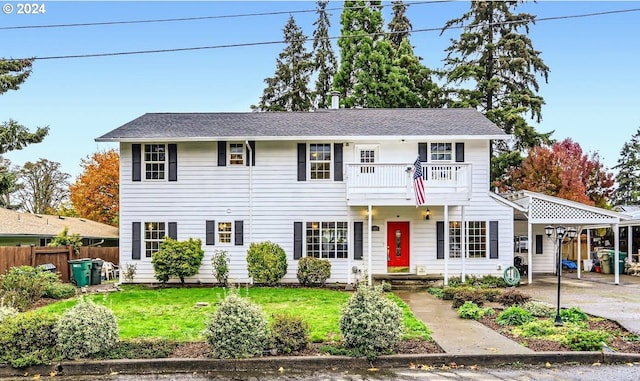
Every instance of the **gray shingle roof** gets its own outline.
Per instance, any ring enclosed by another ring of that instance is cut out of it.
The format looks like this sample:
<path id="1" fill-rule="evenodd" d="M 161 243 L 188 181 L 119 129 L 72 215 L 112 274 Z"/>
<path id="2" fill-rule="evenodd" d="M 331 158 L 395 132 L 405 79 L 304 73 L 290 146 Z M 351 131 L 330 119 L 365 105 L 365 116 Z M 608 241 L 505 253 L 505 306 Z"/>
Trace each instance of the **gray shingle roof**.
<path id="1" fill-rule="evenodd" d="M 413 136 L 453 136 L 486 137 L 496 139 L 509 137 L 505 133 L 479 112 L 473 109 L 342 109 L 338 110 L 321 110 L 313 112 L 261 112 L 239 113 L 148 113 L 121 126 L 96 139 L 98 141 L 116 141 L 166 139 L 193 139 L 242 137 L 256 140 L 272 138 L 316 137 Z"/>

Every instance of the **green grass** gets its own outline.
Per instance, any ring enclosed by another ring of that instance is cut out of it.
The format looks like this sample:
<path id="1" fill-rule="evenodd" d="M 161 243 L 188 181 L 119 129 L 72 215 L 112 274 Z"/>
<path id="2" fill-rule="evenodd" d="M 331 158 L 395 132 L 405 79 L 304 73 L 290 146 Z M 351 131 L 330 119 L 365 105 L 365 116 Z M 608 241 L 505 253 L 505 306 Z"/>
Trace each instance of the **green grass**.
<path id="1" fill-rule="evenodd" d="M 139 286 L 124 286 L 122 292 L 89 295 L 88 298 L 111 309 L 117 317 L 121 340 L 154 338 L 182 342 L 203 340 L 202 333 L 207 319 L 215 310 L 215 306 L 224 298 L 226 290 L 219 288 L 171 288 L 149 289 Z M 310 340 L 317 343 L 340 340 L 339 319 L 341 311 L 351 293 L 341 291 L 312 288 L 257 288 L 239 289 L 240 295 L 262 306 L 269 320 L 275 312 L 285 312 L 302 317 L 310 324 Z M 423 323 L 415 318 L 404 302 L 392 294 L 386 294 L 403 309 L 405 332 L 404 338 L 430 340 L 430 331 Z M 48 305 L 41 309 L 45 312 L 61 315 L 75 304 L 78 300 L 67 300 Z M 208 307 L 194 307 L 199 302 L 209 303 Z"/>

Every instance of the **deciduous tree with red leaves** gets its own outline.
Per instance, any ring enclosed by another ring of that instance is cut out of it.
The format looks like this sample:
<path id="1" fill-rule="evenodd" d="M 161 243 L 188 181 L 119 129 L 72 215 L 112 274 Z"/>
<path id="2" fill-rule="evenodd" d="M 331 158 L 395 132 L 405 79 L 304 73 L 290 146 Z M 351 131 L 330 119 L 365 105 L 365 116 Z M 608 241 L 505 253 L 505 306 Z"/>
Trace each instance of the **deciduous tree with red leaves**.
<path id="1" fill-rule="evenodd" d="M 96 152 L 90 157 L 83 159 L 81 165 L 85 171 L 79 176 L 74 184 L 70 186 L 70 198 L 73 206 L 80 216 L 91 220 L 116 226 L 118 225 L 119 209 L 119 153 L 114 149 L 103 152 Z"/>
<path id="2" fill-rule="evenodd" d="M 528 190 L 600 207 L 609 208 L 609 203 L 614 193 L 614 177 L 612 173 L 607 171 L 601 162 L 598 153 L 589 154 L 584 153 L 580 145 L 568 138 L 561 142 L 557 142 L 550 146 L 540 146 L 532 148 L 520 167 L 510 169 L 506 178 L 496 183 L 501 191 Z"/>

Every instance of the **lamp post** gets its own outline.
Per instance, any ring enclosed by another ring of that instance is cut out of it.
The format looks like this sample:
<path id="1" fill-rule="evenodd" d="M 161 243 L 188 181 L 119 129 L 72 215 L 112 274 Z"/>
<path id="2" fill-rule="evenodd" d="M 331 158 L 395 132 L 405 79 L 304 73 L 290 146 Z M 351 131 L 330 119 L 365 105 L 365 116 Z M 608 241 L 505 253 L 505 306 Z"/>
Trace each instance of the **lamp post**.
<path id="1" fill-rule="evenodd" d="M 562 319 L 560 315 L 560 296 L 561 286 L 562 254 L 562 242 L 566 234 L 571 241 L 576 235 L 576 229 L 572 227 L 566 228 L 563 226 L 558 226 L 554 228 L 553 226 L 545 226 L 545 233 L 549 239 L 555 230 L 558 247 L 557 274 L 557 309 L 555 319 L 555 325 L 559 326 L 563 325 Z"/>

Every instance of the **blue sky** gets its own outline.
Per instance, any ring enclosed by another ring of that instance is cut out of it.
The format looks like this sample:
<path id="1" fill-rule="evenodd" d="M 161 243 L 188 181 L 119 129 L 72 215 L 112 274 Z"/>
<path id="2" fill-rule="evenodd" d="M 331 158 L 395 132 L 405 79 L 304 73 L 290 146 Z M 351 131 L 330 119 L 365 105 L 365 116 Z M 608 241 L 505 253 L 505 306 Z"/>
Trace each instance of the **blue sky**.
<path id="1" fill-rule="evenodd" d="M 94 142 L 95 138 L 147 112 L 208 112 L 249 111 L 249 105 L 257 103 L 264 87 L 263 79 L 273 75 L 277 56 L 285 45 L 266 45 L 151 54 L 90 58 L 35 60 L 31 77 L 19 89 L 0 96 L 0 122 L 12 118 L 31 128 L 49 125 L 51 132 L 44 142 L 4 155 L 17 165 L 44 158 L 62 163 L 62 170 L 75 177 L 81 172 L 80 160 L 94 152 L 110 148 L 108 144 Z M 616 164 L 622 146 L 640 127 L 640 11 L 591 17 L 541 21 L 531 27 L 530 36 L 551 71 L 548 85 L 541 81 L 540 93 L 547 103 L 542 109 L 543 121 L 535 127 L 540 131 L 555 131 L 553 138 L 560 140 L 570 136 L 588 152 L 599 152 L 603 163 L 610 168 Z M 11 58 L 60 56 L 280 41 L 289 13 L 274 15 L 211 19 L 194 21 L 30 29 L 0 29 L 0 57 Z M 270 12 L 313 10 L 316 2 L 271 1 L 127 2 L 64 2 L 44 1 L 46 14 L 16 14 L 17 2 L 7 1 L 15 7 L 11 14 L 0 13 L 0 28 L 4 27 L 215 16 Z M 564 2 L 539 1 L 519 8 L 541 18 L 640 8 L 640 1 Z M 446 21 L 460 16 L 469 9 L 469 2 L 411 4 L 407 13 L 415 30 L 442 27 Z M 428 67 L 440 68 L 450 39 L 457 37 L 456 30 L 440 36 L 439 32 L 415 32 L 411 38 L 416 52 Z M 292 14 L 308 36 L 312 35 L 315 12 Z M 339 36 L 339 10 L 332 10 L 330 36 Z M 332 1 L 327 8 L 341 8 L 342 2 Z M 386 8 L 385 23 L 391 19 Z"/>

